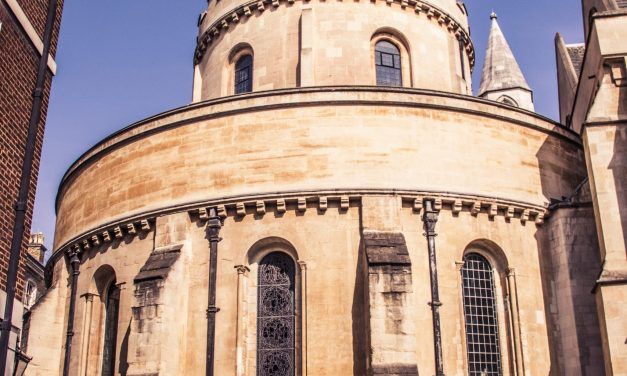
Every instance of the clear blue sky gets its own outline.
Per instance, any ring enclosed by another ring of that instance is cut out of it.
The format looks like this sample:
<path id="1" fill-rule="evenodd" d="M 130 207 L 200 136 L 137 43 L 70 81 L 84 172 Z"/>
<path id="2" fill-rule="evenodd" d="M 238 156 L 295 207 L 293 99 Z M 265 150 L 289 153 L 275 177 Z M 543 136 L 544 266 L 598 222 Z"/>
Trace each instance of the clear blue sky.
<path id="1" fill-rule="evenodd" d="M 48 248 L 52 245 L 55 218 L 54 201 L 59 182 L 69 165 L 85 151 L 105 136 L 131 123 L 154 114 L 189 103 L 191 99 L 192 59 L 195 44 L 197 16 L 206 6 L 206 0 L 132 0 L 82 1 L 65 1 L 57 61 L 59 68 L 54 81 L 48 116 L 32 231 L 44 231 Z M 476 48 L 477 62 L 473 76 L 474 88 L 478 88 L 490 23 L 489 16 L 493 9 L 499 16 L 499 22 L 528 81 L 533 90 L 537 112 L 554 119 L 558 118 L 555 61 L 553 42 L 555 32 L 563 33 L 567 43 L 581 42 L 583 38 L 580 0 L 465 0 L 470 16 L 471 34 Z"/>

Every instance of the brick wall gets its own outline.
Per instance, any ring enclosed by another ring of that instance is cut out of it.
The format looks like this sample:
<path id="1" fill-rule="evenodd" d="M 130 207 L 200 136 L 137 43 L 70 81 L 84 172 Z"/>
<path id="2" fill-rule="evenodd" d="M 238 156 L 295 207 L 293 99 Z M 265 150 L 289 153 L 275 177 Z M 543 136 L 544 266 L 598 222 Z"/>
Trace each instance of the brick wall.
<path id="1" fill-rule="evenodd" d="M 6 291 L 7 273 L 14 218 L 14 204 L 17 198 L 22 165 L 32 102 L 32 95 L 35 85 L 39 58 L 39 54 L 4 0 L 0 0 L 0 21 L 2 25 L 0 29 L 0 197 L 0 288 Z M 26 228 L 22 242 L 22 258 L 18 275 L 17 298 L 21 300 L 24 287 L 24 255 L 26 251 L 30 232 L 37 178 L 44 132 L 44 128 L 51 85 L 52 75 L 48 72 L 44 94 L 44 103 L 37 138 L 36 151 L 28 203 Z M 20 5 L 39 35 L 43 40 L 48 1 L 42 0 L 18 0 Z M 62 1 L 60 1 L 52 49 L 55 53 L 61 16 Z"/>

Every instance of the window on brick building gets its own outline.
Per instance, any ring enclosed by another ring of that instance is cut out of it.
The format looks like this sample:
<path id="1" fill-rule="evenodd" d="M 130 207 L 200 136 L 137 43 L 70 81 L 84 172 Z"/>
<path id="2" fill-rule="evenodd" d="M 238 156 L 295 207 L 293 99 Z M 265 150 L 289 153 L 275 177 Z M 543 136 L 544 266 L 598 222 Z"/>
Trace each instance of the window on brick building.
<path id="1" fill-rule="evenodd" d="M 376 43 L 375 48 L 376 81 L 378 86 L 402 86 L 402 81 L 401 58 L 400 51 L 398 47 L 392 43 L 386 40 L 381 40 Z"/>
<path id="2" fill-rule="evenodd" d="M 252 55 L 244 55 L 239 58 L 235 64 L 235 94 L 246 93 L 252 91 L 253 65 L 253 59 Z"/>
<path id="3" fill-rule="evenodd" d="M 37 299 L 37 286 L 35 282 L 31 280 L 28 280 L 25 287 L 24 294 L 23 304 L 26 309 L 30 309 L 35 303 Z"/>
<path id="4" fill-rule="evenodd" d="M 464 265 L 462 269 L 463 300 L 465 323 L 469 376 L 478 376 L 501 375 L 502 368 L 501 363 L 501 353 L 499 341 L 499 330 L 493 270 L 488 260 L 478 253 L 469 253 L 464 258 Z"/>
<path id="5" fill-rule="evenodd" d="M 273 252 L 264 257 L 259 264 L 258 279 L 257 324 L 257 376 L 295 376 L 295 370 L 295 263 L 290 256 L 282 252 Z"/>

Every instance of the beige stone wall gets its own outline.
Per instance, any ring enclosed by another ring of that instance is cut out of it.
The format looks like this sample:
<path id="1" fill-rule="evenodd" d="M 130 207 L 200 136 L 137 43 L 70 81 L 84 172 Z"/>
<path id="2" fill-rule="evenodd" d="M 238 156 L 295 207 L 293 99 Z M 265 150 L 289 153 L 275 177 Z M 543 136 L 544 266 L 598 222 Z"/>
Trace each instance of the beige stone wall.
<path id="1" fill-rule="evenodd" d="M 402 189 L 459 192 L 520 201 L 542 206 L 551 199 L 569 195 L 584 176 L 582 155 L 577 137 L 543 118 L 508 107 L 465 97 L 434 96 L 418 92 L 368 91 L 317 91 L 276 95 L 254 95 L 236 100 L 210 102 L 201 106 L 194 106 L 140 123 L 95 147 L 72 168 L 60 191 L 55 243 L 57 248 L 75 237 L 121 219 L 177 205 L 227 197 L 295 191 L 349 189 Z"/>
<path id="2" fill-rule="evenodd" d="M 415 340 L 409 350 L 418 367 L 420 374 L 434 372 L 433 345 L 427 248 L 420 212 L 415 211 L 411 199 L 393 195 L 364 196 L 352 198 L 345 210 L 333 199 L 323 211 L 318 203 L 310 201 L 303 210 L 289 203 L 284 212 L 272 204 L 266 205 L 264 214 L 249 206 L 243 217 L 230 208 L 220 235 L 223 239 L 219 244 L 217 302 L 220 311 L 217 316 L 216 375 L 254 375 L 256 365 L 256 304 L 257 264 L 263 255 L 273 250 L 283 250 L 299 261 L 297 279 L 297 326 L 302 334 L 297 339 L 297 363 L 311 375 L 344 375 L 365 373 L 369 342 L 363 256 L 360 245 L 362 225 L 401 232 L 405 237 L 412 264 L 412 288 L 407 294 L 405 318 L 415 330 Z M 130 376 L 148 370 L 165 375 L 179 373 L 196 374 L 203 373 L 206 337 L 207 280 L 209 247 L 203 221 L 193 210 L 157 217 L 154 230 L 133 236 L 129 235 L 83 253 L 78 295 L 93 291 L 95 272 L 104 265 L 111 266 L 122 289 L 119 321 L 116 370 L 127 369 Z M 547 325 L 549 314 L 547 303 L 539 292 L 545 289 L 541 265 L 542 250 L 536 224 L 515 218 L 506 219 L 504 210 L 490 216 L 485 208 L 474 216 L 467 205 L 454 215 L 452 205 L 444 204 L 436 229 L 438 236 L 436 242 L 440 283 L 444 362 L 446 374 L 463 374 L 466 368 L 459 266 L 465 251 L 474 250 L 487 256 L 495 269 L 504 375 L 514 375 L 517 358 L 525 368 L 525 375 L 548 374 L 551 368 L 551 353 Z M 136 335 L 137 325 L 130 309 L 136 307 L 134 279 L 155 247 L 183 243 L 180 257 L 163 283 L 162 308 L 155 311 L 156 325 L 149 331 L 151 339 Z M 85 314 L 86 300 L 78 298 L 71 375 L 78 375 L 85 359 L 97 368 L 101 362 L 100 343 L 93 331 L 88 356 L 83 358 L 79 349 L 85 348 L 86 337 L 82 331 Z M 515 272 L 522 359 L 514 354 L 514 336 L 509 303 L 514 288 L 507 279 L 513 268 Z M 50 336 L 60 336 L 64 327 L 47 330 Z M 32 375 L 43 374 L 38 365 L 31 369 Z M 246 266 L 248 271 L 240 274 L 236 266 Z M 396 351 L 395 343 L 384 343 L 392 351 Z"/>
<path id="3" fill-rule="evenodd" d="M 590 202 L 557 209 L 543 228 L 540 235 L 545 239 L 543 256 L 543 276 L 546 282 L 544 293 L 545 297 L 550 303 L 551 324 L 549 328 L 555 350 L 554 354 L 556 358 L 553 374 L 574 375 L 586 374 L 597 375 L 605 373 L 599 323 L 594 295 L 590 293 L 595 285 L 601 265 L 594 222 L 594 214 Z"/>
<path id="4" fill-rule="evenodd" d="M 131 308 L 134 304 L 133 296 L 134 290 L 133 279 L 152 251 L 153 236 L 150 232 L 137 237 L 128 236 L 100 246 L 91 248 L 83 252 L 77 291 L 76 312 L 74 326 L 74 335 L 72 345 L 71 375 L 88 375 L 100 373 L 102 365 L 102 348 L 104 321 L 105 314 L 104 309 L 106 289 L 113 278 L 120 289 L 120 301 L 119 322 L 117 340 L 116 370 L 128 370 L 128 354 L 119 354 L 120 349 L 129 347 L 129 328 L 131 320 Z M 92 295 L 91 311 L 85 311 L 89 305 L 87 297 Z"/>
<path id="5" fill-rule="evenodd" d="M 403 75 L 403 86 L 467 94 L 472 94 L 470 78 L 471 70 L 468 52 L 463 51 L 464 62 L 462 66 L 456 32 L 450 29 L 449 24 L 426 12 L 415 12 L 414 7 L 403 7 L 399 4 L 390 5 L 384 2 L 304 2 L 298 1 L 291 4 L 277 2 L 277 6 L 266 4 L 267 11 L 255 11 L 249 16 L 243 16 L 225 28 L 220 27 L 220 34 L 213 36 L 210 44 L 199 65 L 195 86 L 200 95 L 196 99 L 205 100 L 234 94 L 234 55 L 241 47 L 248 46 L 252 49 L 254 58 L 253 81 L 253 90 L 258 91 L 306 86 L 345 85 L 376 85 L 373 38 L 376 34 L 387 33 L 402 50 L 404 70 Z M 226 6 L 220 2 L 214 6 L 220 8 Z M 455 4 L 456 14 L 462 14 Z"/>
<path id="6" fill-rule="evenodd" d="M 596 295 L 607 374 L 625 374 L 627 367 L 627 351 L 624 345 L 624 320 L 619 319 L 624 313 L 623 303 L 618 303 L 624 294 L 627 277 L 625 196 L 627 189 L 625 182 L 627 159 L 625 152 L 627 141 L 625 126 L 627 119 L 627 43 L 627 26 L 625 14 L 614 10 L 615 2 L 605 1 L 584 1 L 584 18 L 593 24 L 586 24 L 586 52 L 581 77 L 585 78 L 579 82 L 572 112 L 572 128 L 581 134 L 584 141 L 587 168 L 591 186 L 602 266 L 597 283 Z M 599 12 L 589 20 L 587 14 L 594 5 Z"/>
<path id="7" fill-rule="evenodd" d="M 69 266 L 62 257 L 53 267 L 53 278 L 51 286 L 44 295 L 31 310 L 30 324 L 27 353 L 36 355 L 29 364 L 27 375 L 39 376 L 56 375 L 62 373 L 66 331 L 67 325 L 67 316 L 69 297 Z"/>
<path id="8" fill-rule="evenodd" d="M 598 313 L 602 329 L 606 334 L 603 338 L 604 356 L 606 372 L 610 375 L 623 375 L 627 374 L 627 351 L 625 351 L 625 338 L 624 333 L 627 333 L 627 322 L 625 318 L 627 314 L 627 310 L 624 303 L 627 299 L 627 289 L 624 284 L 609 285 L 601 286 L 597 289 L 596 294 Z"/>

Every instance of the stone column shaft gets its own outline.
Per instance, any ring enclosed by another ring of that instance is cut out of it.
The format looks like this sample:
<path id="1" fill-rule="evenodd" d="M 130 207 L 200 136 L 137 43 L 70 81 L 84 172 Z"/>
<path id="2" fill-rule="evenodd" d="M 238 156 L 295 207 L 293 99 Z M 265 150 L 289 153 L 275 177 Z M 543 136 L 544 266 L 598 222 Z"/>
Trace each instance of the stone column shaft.
<path id="1" fill-rule="evenodd" d="M 512 326 L 512 332 L 514 349 L 516 372 L 518 376 L 524 376 L 524 362 L 521 339 L 520 333 L 521 333 L 518 305 L 516 278 L 516 273 L 515 268 L 509 268 L 507 272 L 507 278 L 509 294 L 509 298 Z"/>

